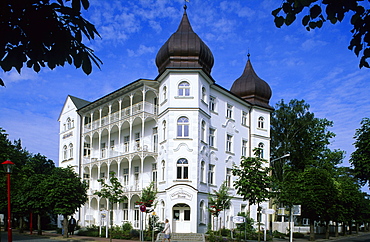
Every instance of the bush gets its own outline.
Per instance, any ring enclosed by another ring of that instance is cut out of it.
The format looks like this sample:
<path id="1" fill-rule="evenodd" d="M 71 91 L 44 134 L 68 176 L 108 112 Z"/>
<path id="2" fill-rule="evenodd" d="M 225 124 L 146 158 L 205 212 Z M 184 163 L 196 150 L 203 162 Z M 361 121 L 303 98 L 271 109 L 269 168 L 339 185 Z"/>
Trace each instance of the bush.
<path id="1" fill-rule="evenodd" d="M 273 236 L 274 238 L 278 238 L 282 239 L 287 235 L 285 234 L 280 232 L 276 230 L 274 231 L 273 232 Z"/>
<path id="2" fill-rule="evenodd" d="M 295 232 L 293 234 L 293 238 L 303 238 L 304 236 L 304 234 L 303 233 Z"/>

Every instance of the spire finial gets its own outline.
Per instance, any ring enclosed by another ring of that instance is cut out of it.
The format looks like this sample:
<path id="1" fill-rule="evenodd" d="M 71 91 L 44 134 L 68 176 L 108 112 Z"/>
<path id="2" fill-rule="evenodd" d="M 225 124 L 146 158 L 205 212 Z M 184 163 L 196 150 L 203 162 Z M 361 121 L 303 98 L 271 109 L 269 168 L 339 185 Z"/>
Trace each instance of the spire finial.
<path id="1" fill-rule="evenodd" d="M 184 8 L 185 12 L 187 8 L 187 2 L 190 2 L 190 0 L 184 0 Z"/>
<path id="2" fill-rule="evenodd" d="M 248 54 L 247 55 L 249 61 L 250 59 L 250 54 L 248 49 Z"/>

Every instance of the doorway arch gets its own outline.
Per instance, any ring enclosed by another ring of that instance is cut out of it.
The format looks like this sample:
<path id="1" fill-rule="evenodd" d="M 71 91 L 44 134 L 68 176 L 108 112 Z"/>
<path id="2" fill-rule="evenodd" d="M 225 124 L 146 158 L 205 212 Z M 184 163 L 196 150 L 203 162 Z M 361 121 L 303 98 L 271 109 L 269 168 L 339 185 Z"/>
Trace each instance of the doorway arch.
<path id="1" fill-rule="evenodd" d="M 172 211 L 172 219 L 173 223 L 172 225 L 172 229 L 174 233 L 190 233 L 191 231 L 191 209 L 189 205 L 184 203 L 178 203 L 173 206 Z"/>

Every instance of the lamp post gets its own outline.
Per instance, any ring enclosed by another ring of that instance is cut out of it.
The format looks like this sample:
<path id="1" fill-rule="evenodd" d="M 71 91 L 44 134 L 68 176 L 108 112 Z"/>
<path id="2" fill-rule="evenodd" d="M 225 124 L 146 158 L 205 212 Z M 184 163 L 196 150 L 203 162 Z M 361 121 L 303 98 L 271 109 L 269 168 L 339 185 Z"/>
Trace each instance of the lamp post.
<path id="1" fill-rule="evenodd" d="M 8 224 L 8 242 L 12 242 L 12 237 L 11 218 L 11 198 L 10 177 L 14 164 L 14 163 L 9 160 L 6 161 L 2 163 L 5 172 L 7 176 L 7 188 L 8 206 Z"/>

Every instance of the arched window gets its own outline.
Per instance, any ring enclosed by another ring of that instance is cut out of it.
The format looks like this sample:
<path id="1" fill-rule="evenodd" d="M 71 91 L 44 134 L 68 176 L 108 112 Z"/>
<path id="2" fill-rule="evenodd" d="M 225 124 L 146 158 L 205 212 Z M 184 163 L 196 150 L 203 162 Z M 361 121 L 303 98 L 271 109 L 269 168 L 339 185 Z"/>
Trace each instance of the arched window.
<path id="1" fill-rule="evenodd" d="M 206 89 L 207 88 L 203 87 L 202 88 L 201 101 L 202 99 L 205 103 L 206 101 Z"/>
<path id="2" fill-rule="evenodd" d="M 178 95 L 181 96 L 190 96 L 190 84 L 188 82 L 184 81 L 180 83 L 178 87 Z"/>
<path id="3" fill-rule="evenodd" d="M 69 145 L 69 158 L 73 158 L 73 145 L 71 142 Z"/>
<path id="4" fill-rule="evenodd" d="M 161 163 L 162 167 L 162 178 L 161 176 L 163 182 L 165 179 L 165 163 L 164 159 Z"/>
<path id="5" fill-rule="evenodd" d="M 258 120 L 258 128 L 263 129 L 264 127 L 264 118 L 263 117 L 259 117 Z"/>
<path id="6" fill-rule="evenodd" d="M 204 181 L 205 177 L 205 162 L 203 161 L 201 161 L 201 165 L 200 176 L 200 182 L 205 182 L 205 179 Z"/>
<path id="7" fill-rule="evenodd" d="M 200 207 L 199 212 L 200 210 L 199 218 L 199 222 L 201 223 L 205 223 L 205 208 L 204 201 L 201 201 L 200 204 L 199 209 Z"/>
<path id="8" fill-rule="evenodd" d="M 163 140 L 166 140 L 166 121 L 163 121 L 162 125 L 163 129 Z"/>
<path id="9" fill-rule="evenodd" d="M 161 221 L 165 221 L 165 204 L 163 200 L 161 203 Z"/>
<path id="10" fill-rule="evenodd" d="M 182 158 L 177 161 L 177 179 L 188 179 L 188 163 L 187 159 L 183 158 Z"/>
<path id="11" fill-rule="evenodd" d="M 177 122 L 177 136 L 180 137 L 188 137 L 189 135 L 189 121 L 187 117 L 180 117 Z"/>
<path id="12" fill-rule="evenodd" d="M 201 141 L 206 142 L 206 122 L 204 121 L 202 121 L 201 126 Z"/>
<path id="13" fill-rule="evenodd" d="M 163 88 L 163 101 L 167 99 L 167 88 L 165 85 Z"/>
<path id="14" fill-rule="evenodd" d="M 66 160 L 67 158 L 67 147 L 65 144 L 63 147 L 63 160 Z"/>
<path id="15" fill-rule="evenodd" d="M 67 130 L 71 129 L 72 127 L 72 122 L 70 118 L 68 117 L 66 122 L 67 124 Z"/>
<path id="16" fill-rule="evenodd" d="M 258 146 L 259 149 L 260 147 L 260 153 L 259 157 L 262 158 L 264 158 L 264 144 L 263 143 L 259 143 Z"/>

